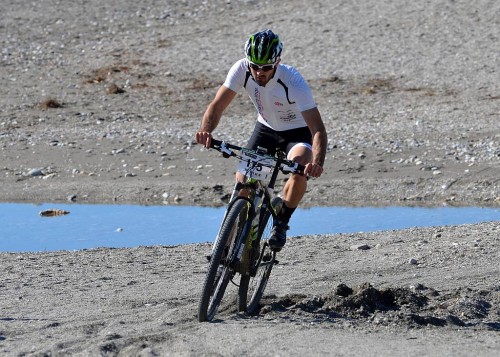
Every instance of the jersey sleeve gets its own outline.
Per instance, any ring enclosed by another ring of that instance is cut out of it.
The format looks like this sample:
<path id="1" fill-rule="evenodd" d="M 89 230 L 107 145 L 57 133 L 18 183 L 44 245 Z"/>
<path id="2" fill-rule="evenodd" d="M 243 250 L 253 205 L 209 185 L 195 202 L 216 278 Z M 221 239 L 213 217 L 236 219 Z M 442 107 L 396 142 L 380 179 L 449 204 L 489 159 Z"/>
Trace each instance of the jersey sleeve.
<path id="1" fill-rule="evenodd" d="M 293 75 L 291 79 L 290 93 L 290 97 L 295 101 L 300 112 L 301 112 L 317 107 L 317 105 L 315 101 L 311 90 L 309 86 L 305 80 L 302 76 L 298 71 L 294 71 Z"/>
<path id="2" fill-rule="evenodd" d="M 231 67 L 223 84 L 226 87 L 236 92 L 243 88 L 246 74 L 246 60 L 242 59 L 237 62 Z"/>

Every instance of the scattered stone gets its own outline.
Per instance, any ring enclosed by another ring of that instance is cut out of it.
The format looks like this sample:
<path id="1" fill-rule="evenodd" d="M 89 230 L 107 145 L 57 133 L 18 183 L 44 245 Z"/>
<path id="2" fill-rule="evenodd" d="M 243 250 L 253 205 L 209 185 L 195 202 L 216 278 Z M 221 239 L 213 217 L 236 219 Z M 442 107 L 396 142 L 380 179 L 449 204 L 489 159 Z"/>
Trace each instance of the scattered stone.
<path id="1" fill-rule="evenodd" d="M 34 168 L 36 169 L 31 169 L 27 174 L 27 176 L 35 177 L 44 176 L 43 170 L 45 169 L 43 168 Z"/>
<path id="2" fill-rule="evenodd" d="M 346 285 L 347 284 L 341 283 L 343 284 L 339 284 L 334 291 L 335 295 L 346 297 L 347 297 L 353 293 L 353 289 Z"/>
<path id="3" fill-rule="evenodd" d="M 116 83 L 111 83 L 106 89 L 107 94 L 118 94 L 125 93 L 125 90 L 121 87 L 115 84 Z"/>
<path id="4" fill-rule="evenodd" d="M 112 154 L 116 155 L 117 154 L 125 153 L 125 149 L 123 148 L 119 148 L 121 149 L 113 150 L 112 149 Z"/>
<path id="5" fill-rule="evenodd" d="M 224 189 L 224 186 L 222 185 L 214 185 L 212 188 L 214 193 L 222 193 Z"/>
<path id="6" fill-rule="evenodd" d="M 353 245 L 349 248 L 352 250 L 368 250 L 372 248 L 369 245 L 365 244 L 360 244 L 358 245 Z"/>
<path id="7" fill-rule="evenodd" d="M 220 197 L 220 201 L 225 202 L 223 203 L 228 203 L 231 197 L 231 194 L 230 193 L 226 193 L 226 194 Z"/>
<path id="8" fill-rule="evenodd" d="M 63 105 L 57 100 L 53 98 L 49 98 L 38 104 L 38 107 L 41 109 L 48 109 L 61 108 Z"/>
<path id="9" fill-rule="evenodd" d="M 413 265 L 417 265 L 418 263 L 417 259 L 413 258 L 410 258 L 409 260 L 409 264 Z"/>

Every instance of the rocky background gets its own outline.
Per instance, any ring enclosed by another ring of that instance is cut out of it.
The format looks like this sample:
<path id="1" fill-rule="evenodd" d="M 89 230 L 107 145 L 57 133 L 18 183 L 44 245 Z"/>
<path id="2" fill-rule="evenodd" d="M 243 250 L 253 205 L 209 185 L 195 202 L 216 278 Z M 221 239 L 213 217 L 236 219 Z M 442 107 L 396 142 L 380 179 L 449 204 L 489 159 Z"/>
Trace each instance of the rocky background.
<path id="1" fill-rule="evenodd" d="M 242 57 L 243 44 L 249 34 L 270 26 L 284 41 L 283 62 L 295 66 L 310 83 L 329 134 L 329 143 L 324 176 L 311 182 L 302 207 L 322 205 L 469 205 L 498 207 L 500 203 L 500 108 L 498 35 L 500 6 L 498 1 L 310 1 L 150 1 L 118 1 L 5 0 L 0 3 L 0 99 L 0 202 L 47 202 L 222 205 L 233 184 L 234 163 L 194 144 L 193 138 L 205 109 L 233 63 Z M 495 356 L 500 351 L 499 224 L 495 223 L 368 233 L 293 237 L 281 254 L 258 315 L 251 317 L 235 314 L 232 291 L 214 323 L 197 323 L 195 315 L 210 244 L 30 253 L 0 253 L 0 352 L 7 356 L 103 355 L 108 356 L 219 355 L 276 355 Z M 255 111 L 242 93 L 228 110 L 214 136 L 243 145 L 255 123 Z"/>
<path id="2" fill-rule="evenodd" d="M 433 2 L 375 1 L 359 5 L 345 1 L 283 2 L 265 1 L 189 1 L 169 2 L 120 0 L 111 2 L 88 1 L 70 6 L 63 1 L 47 0 L 32 2 L 6 0 L 2 3 L 1 68 L 0 146 L 2 155 L 0 201 L 64 201 L 71 196 L 78 202 L 135 202 L 153 204 L 171 203 L 212 205 L 221 203 L 214 186 L 223 184 L 223 195 L 231 190 L 234 164 L 200 149 L 193 139 L 205 108 L 224 79 L 230 65 L 243 56 L 243 44 L 249 34 L 268 26 L 281 35 L 284 45 L 283 62 L 297 67 L 310 83 L 328 131 L 329 145 L 324 177 L 312 183 L 303 205 L 359 205 L 416 204 L 499 205 L 500 150 L 498 125 L 500 114 L 499 98 L 498 5 L 496 1 L 437 1 Z M 242 93 L 231 106 L 214 136 L 244 145 L 257 117 L 247 97 Z"/>

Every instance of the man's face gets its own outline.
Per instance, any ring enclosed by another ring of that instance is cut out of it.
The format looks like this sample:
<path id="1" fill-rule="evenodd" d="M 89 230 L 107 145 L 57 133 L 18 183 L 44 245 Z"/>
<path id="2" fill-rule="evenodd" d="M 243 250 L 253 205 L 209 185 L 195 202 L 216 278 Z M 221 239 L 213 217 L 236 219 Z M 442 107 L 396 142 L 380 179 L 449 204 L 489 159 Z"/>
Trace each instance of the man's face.
<path id="1" fill-rule="evenodd" d="M 257 83 L 261 86 L 265 86 L 273 76 L 275 72 L 276 68 L 280 61 L 280 59 L 278 59 L 274 64 L 264 65 L 258 65 L 251 63 L 249 65 L 252 76 Z"/>

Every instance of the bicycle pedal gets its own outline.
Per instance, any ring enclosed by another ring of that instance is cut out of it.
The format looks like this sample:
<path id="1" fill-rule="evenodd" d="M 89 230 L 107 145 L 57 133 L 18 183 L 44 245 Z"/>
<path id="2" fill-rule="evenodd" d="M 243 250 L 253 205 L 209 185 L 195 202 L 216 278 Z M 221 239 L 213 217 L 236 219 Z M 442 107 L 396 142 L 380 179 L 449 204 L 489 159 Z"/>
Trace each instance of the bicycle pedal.
<path id="1" fill-rule="evenodd" d="M 274 265 L 279 264 L 279 261 L 275 259 L 273 263 Z"/>

